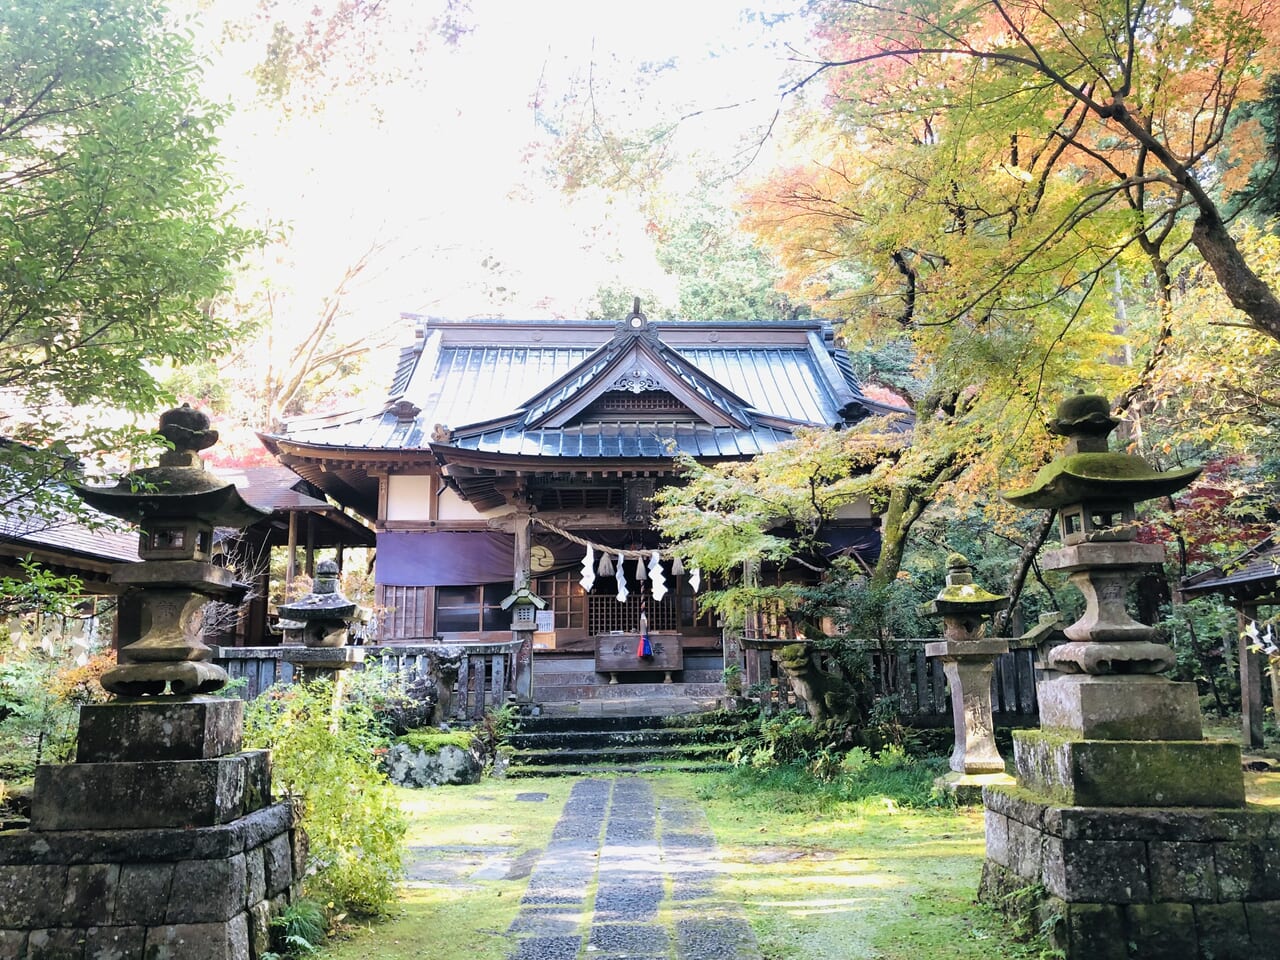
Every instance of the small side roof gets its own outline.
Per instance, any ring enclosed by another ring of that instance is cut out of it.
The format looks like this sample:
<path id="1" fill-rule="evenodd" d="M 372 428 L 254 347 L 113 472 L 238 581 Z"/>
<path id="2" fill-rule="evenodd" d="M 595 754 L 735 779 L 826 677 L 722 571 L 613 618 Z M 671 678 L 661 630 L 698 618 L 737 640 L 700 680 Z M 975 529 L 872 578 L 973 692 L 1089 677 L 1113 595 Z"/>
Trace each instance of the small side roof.
<path id="1" fill-rule="evenodd" d="M 1239 602 L 1254 603 L 1280 603 L 1280 541 L 1274 531 L 1257 544 L 1223 564 L 1184 579 L 1180 583 L 1180 593 L 1186 597 L 1220 594 Z"/>

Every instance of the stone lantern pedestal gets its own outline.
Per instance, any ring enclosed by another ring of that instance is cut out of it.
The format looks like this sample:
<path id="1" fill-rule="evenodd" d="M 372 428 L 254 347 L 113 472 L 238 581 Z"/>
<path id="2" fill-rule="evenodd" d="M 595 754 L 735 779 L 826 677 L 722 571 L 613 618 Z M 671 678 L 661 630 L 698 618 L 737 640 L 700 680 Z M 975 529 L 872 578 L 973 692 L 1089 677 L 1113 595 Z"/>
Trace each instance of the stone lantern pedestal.
<path id="1" fill-rule="evenodd" d="M 949 556 L 946 585 L 935 599 L 923 607 L 923 613 L 943 619 L 943 640 L 926 644 L 925 655 L 940 660 L 948 683 L 952 707 L 955 742 L 949 765 L 951 772 L 935 781 L 935 787 L 954 793 L 963 803 L 980 801 L 982 788 L 988 785 L 1013 782 L 995 743 L 992 696 L 992 680 L 996 657 L 1008 652 L 1008 641 L 985 638 L 985 618 L 1008 605 L 1008 598 L 991 594 L 975 584 L 967 558 L 958 554 Z"/>
<path id="2" fill-rule="evenodd" d="M 242 749 L 243 702 L 206 696 L 227 682 L 199 637 L 202 607 L 213 599 L 237 598 L 241 591 L 229 572 L 211 563 L 212 528 L 254 519 L 259 512 L 241 501 L 234 487 L 207 473 L 197 452 L 217 440 L 203 415 L 184 407 L 161 417 L 161 432 L 174 446 L 157 467 L 142 470 L 113 487 L 80 491 L 96 507 L 139 524 L 142 563 L 123 566 L 114 579 L 137 592 L 143 614 L 138 636 L 122 636 L 121 662 L 102 681 L 117 700 L 81 708 L 75 763 L 37 768 L 29 829 L 0 831 L 0 958 L 254 960 L 269 948 L 269 919 L 296 895 L 303 872 L 305 841 L 291 804 L 271 802 L 269 753 Z"/>
<path id="3" fill-rule="evenodd" d="M 1198 472 L 1158 473 L 1133 456 L 1106 452 L 1106 436 L 1115 424 L 1102 397 L 1077 397 L 1060 407 L 1056 430 L 1069 438 L 1066 454 L 1043 469 L 1032 488 L 1004 495 L 1016 505 L 1059 509 L 1063 546 L 1045 556 L 1044 568 L 1065 571 L 1087 600 L 1084 616 L 1064 630 L 1067 641 L 1049 649 L 1038 693 L 1042 729 L 1014 732 L 1017 787 L 985 790 L 987 854 L 979 897 L 999 907 L 1026 912 L 1035 926 L 1047 925 L 1068 960 L 1258 957 L 1273 955 L 1280 932 L 1280 813 L 1245 808 L 1239 746 L 1203 740 L 1196 688 L 1158 675 L 1173 664 L 1173 653 L 1154 629 L 1132 620 L 1125 608 L 1126 593 L 1145 568 L 1164 559 L 1160 547 L 1134 542 L 1134 502 L 1175 492 Z"/>

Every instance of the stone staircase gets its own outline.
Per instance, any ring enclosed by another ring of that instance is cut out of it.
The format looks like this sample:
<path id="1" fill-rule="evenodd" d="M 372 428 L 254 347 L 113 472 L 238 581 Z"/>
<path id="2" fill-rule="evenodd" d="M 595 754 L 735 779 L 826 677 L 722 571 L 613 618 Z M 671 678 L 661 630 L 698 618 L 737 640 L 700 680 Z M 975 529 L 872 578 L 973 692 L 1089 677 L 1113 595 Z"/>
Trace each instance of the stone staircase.
<path id="1" fill-rule="evenodd" d="M 668 715 L 570 716 L 532 716 L 522 721 L 520 732 L 508 738 L 514 750 L 507 772 L 508 777 L 599 775 L 604 774 L 718 769 L 726 766 L 725 757 L 733 745 L 734 720 L 724 713 L 681 712 Z"/>

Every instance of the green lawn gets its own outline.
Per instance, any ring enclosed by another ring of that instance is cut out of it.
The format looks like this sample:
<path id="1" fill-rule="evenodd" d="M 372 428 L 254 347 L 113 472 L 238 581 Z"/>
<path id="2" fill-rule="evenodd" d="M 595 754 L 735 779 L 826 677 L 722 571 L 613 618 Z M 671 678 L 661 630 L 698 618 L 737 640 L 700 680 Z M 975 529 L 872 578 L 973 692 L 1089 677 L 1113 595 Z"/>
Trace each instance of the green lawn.
<path id="1" fill-rule="evenodd" d="M 982 817 L 978 810 L 911 811 L 880 800 L 816 808 L 814 799 L 764 791 L 744 800 L 731 798 L 719 775 L 664 774 L 650 778 L 658 791 L 680 794 L 702 803 L 722 850 L 720 894 L 742 905 L 768 960 L 838 957 L 908 958 L 922 960 L 939 957 L 1023 960 L 1040 956 L 1038 950 L 1011 943 L 1006 929 L 974 900 L 983 854 Z M 573 781 L 568 779 L 523 780 L 402 793 L 414 823 L 409 844 L 432 847 L 440 867 L 432 880 L 432 860 L 420 861 L 416 872 L 429 878 L 407 883 L 398 916 L 356 931 L 325 949 L 324 960 L 399 960 L 429 955 L 435 960 L 501 960 L 511 945 L 502 935 L 516 914 L 527 879 L 471 879 L 471 873 L 491 862 L 528 862 L 545 844 Z M 516 794 L 548 793 L 542 803 L 517 802 Z"/>
<path id="2" fill-rule="evenodd" d="M 880 798 L 843 802 L 786 790 L 743 791 L 722 775 L 665 774 L 651 778 L 656 790 L 695 799 L 704 807 L 721 848 L 721 895 L 742 905 L 768 960 L 840 959 L 931 960 L 937 957 L 979 960 L 1031 960 L 1046 955 L 1038 944 L 1015 944 L 1006 925 L 974 901 L 984 850 L 981 808 L 907 810 Z M 548 840 L 573 781 L 569 779 L 519 780 L 400 793 L 413 824 L 407 843 L 417 854 L 396 917 L 352 930 L 324 950 L 323 960 L 503 960 L 510 945 L 503 934 L 517 913 L 530 866 Z M 1280 772 L 1245 775 L 1251 802 L 1280 805 Z M 546 793 L 542 802 L 519 801 L 517 795 Z M 476 875 L 510 875 L 513 879 L 476 879 Z"/>

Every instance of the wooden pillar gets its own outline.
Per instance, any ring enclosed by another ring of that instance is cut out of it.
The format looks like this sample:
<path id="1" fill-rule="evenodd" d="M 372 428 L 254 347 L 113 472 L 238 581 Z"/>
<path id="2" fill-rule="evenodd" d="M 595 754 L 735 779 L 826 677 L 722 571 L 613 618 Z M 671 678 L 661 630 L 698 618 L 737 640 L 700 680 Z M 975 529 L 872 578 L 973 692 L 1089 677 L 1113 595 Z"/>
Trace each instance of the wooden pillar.
<path id="1" fill-rule="evenodd" d="M 306 515 L 305 528 L 305 568 L 308 576 L 314 579 L 315 569 L 314 517 L 309 511 Z"/>
<path id="2" fill-rule="evenodd" d="M 1250 622 L 1257 620 L 1257 606 L 1253 604 L 1242 604 L 1237 611 L 1239 641 L 1239 671 L 1241 691 L 1242 731 L 1242 743 L 1245 748 L 1258 748 L 1264 745 L 1263 730 L 1262 678 L 1264 656 L 1249 649 L 1248 639 L 1243 634 Z"/>
<path id="3" fill-rule="evenodd" d="M 513 581 L 515 590 L 531 586 L 532 508 L 523 489 L 516 494 L 516 511 L 514 533 Z M 513 638 L 521 642 L 516 652 L 514 686 L 517 699 L 521 702 L 532 702 L 533 696 L 532 664 L 533 656 L 533 630 L 513 630 Z"/>
<path id="4" fill-rule="evenodd" d="M 298 541 L 297 518 L 297 511 L 290 511 L 288 515 L 288 527 L 287 552 L 285 576 L 284 595 L 286 599 L 292 599 L 292 589 L 297 571 L 297 563 L 296 565 Z"/>

